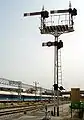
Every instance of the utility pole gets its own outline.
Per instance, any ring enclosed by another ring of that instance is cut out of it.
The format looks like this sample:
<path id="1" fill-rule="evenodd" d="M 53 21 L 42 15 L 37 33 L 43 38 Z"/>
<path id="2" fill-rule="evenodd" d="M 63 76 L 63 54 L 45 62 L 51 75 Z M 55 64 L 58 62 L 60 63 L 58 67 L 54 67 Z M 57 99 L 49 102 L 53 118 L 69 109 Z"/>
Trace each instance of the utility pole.
<path id="1" fill-rule="evenodd" d="M 35 82 L 37 81 L 33 82 L 35 85 L 34 84 L 35 90 L 35 100 L 36 102 L 36 98 L 37 90 L 37 84 L 39 84 L 39 82 Z"/>
<path id="2" fill-rule="evenodd" d="M 55 102 L 56 92 L 57 94 L 57 116 L 59 116 L 59 93 L 60 87 L 62 91 L 63 87 L 61 86 L 59 86 L 58 70 L 58 50 L 62 48 L 63 47 L 63 43 L 61 39 L 60 42 L 58 39 L 60 35 L 64 34 L 65 33 L 73 32 L 74 31 L 73 24 L 74 26 L 73 17 L 77 15 L 77 11 L 74 7 L 72 10 L 71 5 L 71 3 L 69 3 L 69 7 L 68 9 L 56 10 L 50 10 L 50 12 L 49 12 L 43 8 L 42 11 L 38 12 L 26 13 L 24 13 L 24 17 L 28 16 L 41 15 L 41 27 L 38 29 L 40 29 L 40 33 L 43 34 L 50 34 L 54 36 L 55 40 L 54 42 L 50 42 L 52 41 L 42 43 L 42 46 L 47 46 L 49 47 L 54 46 L 54 86 L 53 84 L 54 88 L 54 116 L 56 115 L 56 111 L 55 106 L 56 100 Z M 53 17 L 57 17 L 57 15 L 60 19 L 58 21 L 61 19 L 61 15 L 62 17 L 65 16 L 65 17 L 68 16 L 68 19 L 66 20 L 60 20 L 65 22 L 63 23 L 65 24 L 59 23 L 61 24 L 53 24 L 53 21 L 51 21 L 51 25 L 47 25 L 46 22 L 46 18 L 47 20 L 50 14 L 52 18 Z M 67 25 L 66 23 L 67 20 Z"/>
<path id="3" fill-rule="evenodd" d="M 21 101 L 21 94 L 22 82 L 20 81 L 18 81 L 18 93 L 20 101 Z"/>
<path id="4" fill-rule="evenodd" d="M 42 88 L 40 86 L 40 102 L 42 98 Z"/>

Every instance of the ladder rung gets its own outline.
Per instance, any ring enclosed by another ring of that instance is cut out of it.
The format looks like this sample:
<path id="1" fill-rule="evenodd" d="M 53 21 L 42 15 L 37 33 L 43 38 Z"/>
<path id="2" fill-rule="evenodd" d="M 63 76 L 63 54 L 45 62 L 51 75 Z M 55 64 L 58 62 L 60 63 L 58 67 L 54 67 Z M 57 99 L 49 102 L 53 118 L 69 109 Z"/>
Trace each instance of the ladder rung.
<path id="1" fill-rule="evenodd" d="M 62 80 L 62 78 L 57 78 L 60 80 Z"/>

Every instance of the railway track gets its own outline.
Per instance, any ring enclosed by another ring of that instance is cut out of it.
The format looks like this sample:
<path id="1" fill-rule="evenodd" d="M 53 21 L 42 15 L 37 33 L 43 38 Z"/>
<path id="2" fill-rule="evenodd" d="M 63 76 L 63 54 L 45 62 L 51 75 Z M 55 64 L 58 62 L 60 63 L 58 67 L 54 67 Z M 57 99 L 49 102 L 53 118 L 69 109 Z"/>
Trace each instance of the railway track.
<path id="1" fill-rule="evenodd" d="M 12 108 L 11 108 L 0 110 L 0 116 L 8 115 L 11 114 L 22 113 L 23 112 L 24 114 L 25 111 L 28 112 L 30 111 L 31 112 L 39 110 L 45 107 L 45 105 L 43 104 L 37 104 L 39 105 L 28 106 L 24 107 L 26 106 L 21 106 L 23 107 L 20 106 Z M 48 106 L 52 106 L 54 104 L 47 104 Z"/>
<path id="2" fill-rule="evenodd" d="M 37 105 L 37 104 L 32 104 L 34 105 L 31 104 L 31 105 L 24 104 L 26 105 L 20 105 L 12 106 L 8 106 L 1 108 L 0 109 L 0 110 L 4 109 L 8 109 L 17 108 L 25 107 L 29 107 Z M 39 103 L 38 104 L 39 105 L 44 105 L 40 103 Z"/>
<path id="3" fill-rule="evenodd" d="M 42 105 L 38 105 L 40 106 L 35 106 L 25 107 L 19 108 L 15 108 L 11 110 L 8 110 L 0 111 L 0 116 L 6 115 L 19 113 L 23 112 L 24 113 L 26 111 L 33 111 L 43 108 L 41 107 L 45 107 Z"/>

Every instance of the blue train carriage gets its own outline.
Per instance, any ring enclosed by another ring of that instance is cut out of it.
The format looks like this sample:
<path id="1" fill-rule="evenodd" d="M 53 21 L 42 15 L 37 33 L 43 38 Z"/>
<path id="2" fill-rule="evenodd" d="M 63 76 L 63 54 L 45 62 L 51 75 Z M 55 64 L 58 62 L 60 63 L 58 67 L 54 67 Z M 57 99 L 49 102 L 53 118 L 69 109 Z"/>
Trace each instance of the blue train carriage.
<path id="1" fill-rule="evenodd" d="M 0 102 L 10 101 L 8 102 L 13 101 L 41 101 L 39 100 L 44 101 L 48 101 L 53 97 L 50 95 L 41 95 L 37 94 L 35 97 L 35 94 L 23 93 L 22 91 L 21 95 L 17 95 L 19 94 L 16 92 L 9 91 L 11 92 L 7 91 L 0 91 Z"/>

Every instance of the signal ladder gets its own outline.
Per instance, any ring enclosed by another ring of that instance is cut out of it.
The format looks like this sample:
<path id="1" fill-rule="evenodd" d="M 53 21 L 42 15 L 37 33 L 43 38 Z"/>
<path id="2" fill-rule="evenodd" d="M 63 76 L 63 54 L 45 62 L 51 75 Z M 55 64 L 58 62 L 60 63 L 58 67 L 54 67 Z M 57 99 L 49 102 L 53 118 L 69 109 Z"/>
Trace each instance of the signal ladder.
<path id="1" fill-rule="evenodd" d="M 61 49 L 59 49 L 58 52 L 58 84 L 59 88 L 60 86 L 64 86 L 62 84 L 62 69 L 61 56 Z M 61 103 L 61 106 L 59 108 L 60 112 L 63 112 L 63 103 L 62 96 L 59 96 L 59 103 Z"/>

